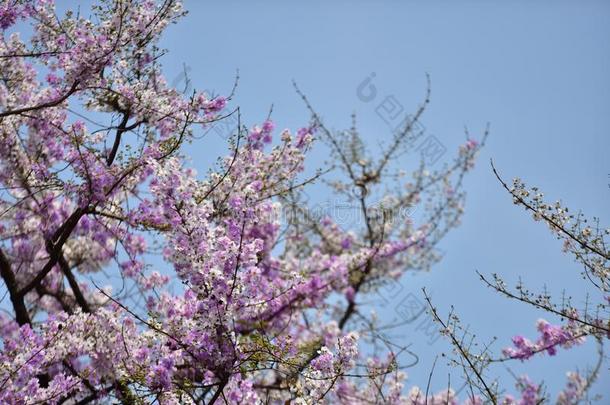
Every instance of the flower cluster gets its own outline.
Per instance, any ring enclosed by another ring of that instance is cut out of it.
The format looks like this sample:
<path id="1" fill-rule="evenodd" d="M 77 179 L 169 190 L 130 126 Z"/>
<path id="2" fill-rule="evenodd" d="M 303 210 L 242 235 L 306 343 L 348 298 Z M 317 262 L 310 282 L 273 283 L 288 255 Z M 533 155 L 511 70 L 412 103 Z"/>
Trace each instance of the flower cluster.
<path id="1" fill-rule="evenodd" d="M 524 360 L 533 356 L 534 354 L 546 351 L 551 356 L 555 355 L 557 351 L 557 347 L 569 348 L 575 345 L 582 344 L 585 340 L 585 333 L 578 329 L 573 321 L 565 325 L 553 325 L 542 319 L 537 321 L 537 328 L 540 333 L 540 337 L 534 342 L 527 339 L 522 336 L 515 336 L 512 340 L 515 347 L 510 347 L 503 350 L 503 354 L 508 357 Z"/>

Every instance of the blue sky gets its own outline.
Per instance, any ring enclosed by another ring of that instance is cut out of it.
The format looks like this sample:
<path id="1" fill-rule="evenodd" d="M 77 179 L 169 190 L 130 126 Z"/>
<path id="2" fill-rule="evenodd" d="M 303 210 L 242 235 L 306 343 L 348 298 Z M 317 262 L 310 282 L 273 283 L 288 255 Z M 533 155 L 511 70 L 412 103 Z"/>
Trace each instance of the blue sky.
<path id="1" fill-rule="evenodd" d="M 500 297 L 479 283 L 475 269 L 485 274 L 498 273 L 513 282 L 520 276 L 533 290 L 545 287 L 559 295 L 564 288 L 581 303 L 590 285 L 580 278 L 580 268 L 561 252 L 560 244 L 546 229 L 514 205 L 493 176 L 488 162 L 491 157 L 506 180 L 518 176 L 529 184 L 539 186 L 551 200 L 560 199 L 573 209 L 601 218 L 602 224 L 610 225 L 610 159 L 610 3 L 599 1 L 465 1 L 459 2 L 437 1 L 275 1 L 253 2 L 228 0 L 224 1 L 185 1 L 190 13 L 180 24 L 171 27 L 161 44 L 171 51 L 164 61 L 168 78 L 180 82 L 180 70 L 186 65 L 194 87 L 226 95 L 232 87 L 236 69 L 240 70 L 240 82 L 232 106 L 240 106 L 245 122 L 252 124 L 263 121 L 273 103 L 273 117 L 280 128 L 297 128 L 308 123 L 308 113 L 290 83 L 295 79 L 331 128 L 344 129 L 350 126 L 350 113 L 357 112 L 360 131 L 370 145 L 390 135 L 387 125 L 374 111 L 381 98 L 392 95 L 405 109 L 413 112 L 425 94 L 427 72 L 432 81 L 432 100 L 421 122 L 448 150 L 437 164 L 444 162 L 464 139 L 465 125 L 474 137 L 480 136 L 488 122 L 492 131 L 475 171 L 465 180 L 468 197 L 463 225 L 449 236 L 443 244 L 444 260 L 429 274 L 410 275 L 401 280 L 400 292 L 377 308 L 384 320 L 396 317 L 396 305 L 411 294 L 421 298 L 421 286 L 427 286 L 441 312 L 452 306 L 483 342 L 498 335 L 497 350 L 509 344 L 510 336 L 519 333 L 535 337 L 535 320 L 546 315 Z M 554 392 L 565 382 L 565 371 L 585 368 L 595 362 L 595 345 L 591 342 L 582 347 L 539 361 L 509 364 L 516 374 L 527 372 Z M 419 363 L 407 371 L 411 382 L 425 386 L 435 356 L 449 347 L 444 340 L 425 335 L 426 324 L 416 321 L 400 329 L 398 338 L 419 356 Z M 202 173 L 225 151 L 224 139 L 211 133 L 187 150 Z M 374 71 L 378 98 L 367 104 L 357 97 L 357 86 Z M 448 370 L 440 359 L 431 385 L 438 389 L 446 388 Z M 593 392 L 602 393 L 610 383 L 607 361 Z M 315 149 L 309 159 L 310 168 L 320 167 L 326 157 L 323 149 Z M 493 370 L 510 389 L 512 379 L 503 366 Z M 411 166 L 419 157 L 406 155 L 405 166 Z M 313 197 L 321 202 L 331 197 L 320 191 Z M 459 372 L 453 370 L 452 381 L 456 381 Z"/>

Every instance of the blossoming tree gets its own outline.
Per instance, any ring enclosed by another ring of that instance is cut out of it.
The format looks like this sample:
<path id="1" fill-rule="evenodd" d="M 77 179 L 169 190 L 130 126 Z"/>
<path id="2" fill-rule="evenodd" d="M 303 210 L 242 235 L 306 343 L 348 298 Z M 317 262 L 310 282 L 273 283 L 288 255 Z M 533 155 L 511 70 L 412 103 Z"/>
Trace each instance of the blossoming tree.
<path id="1" fill-rule="evenodd" d="M 402 387 L 405 376 L 396 360 L 399 349 L 388 343 L 386 357 L 366 357 L 360 340 L 380 338 L 359 308 L 362 296 L 409 270 L 427 269 L 439 259 L 433 248 L 450 229 L 458 225 L 463 209 L 462 181 L 481 145 L 468 139 L 452 162 L 436 172 L 422 166 L 408 178 L 392 164 L 410 146 L 415 123 L 423 112 L 428 98 L 404 129 L 394 134 L 379 156 L 368 156 L 356 129 L 338 133 L 329 130 L 310 106 L 313 122 L 293 133 L 284 129 L 276 137 L 272 121 L 248 128 L 240 123 L 218 168 L 201 177 L 187 164 L 185 144 L 196 140 L 214 122 L 240 112 L 226 108 L 227 99 L 196 91 L 186 95 L 171 87 L 162 75 L 158 39 L 165 28 L 185 14 L 179 1 L 113 0 L 93 5 L 89 16 L 71 10 L 60 16 L 50 0 L 4 0 L 0 6 L 0 108 L 0 275 L 4 289 L 0 317 L 0 403 L 325 403 L 444 403 L 456 401 L 451 389 L 431 397 L 415 387 L 407 395 Z M 329 217 L 320 218 L 302 202 L 302 189 L 322 175 L 303 177 L 304 159 L 315 138 L 328 143 L 335 160 L 332 190 L 358 205 L 363 220 L 361 228 L 343 229 Z M 416 203 L 425 208 L 420 224 L 400 216 Z M 27 38 L 18 32 L 18 24 L 32 27 Z M 391 178 L 401 185 L 392 192 L 384 187 Z"/>
<path id="2" fill-rule="evenodd" d="M 380 281 L 414 268 L 428 268 L 436 259 L 432 247 L 459 219 L 462 209 L 461 176 L 471 167 L 478 145 L 471 140 L 462 148 L 454 163 L 441 172 L 418 171 L 407 186 L 372 208 L 367 191 L 381 184 L 398 152 L 407 146 L 412 123 L 393 137 L 392 143 L 378 160 L 366 160 L 356 132 L 334 135 L 318 120 L 294 134 L 284 130 L 272 148 L 273 124 L 269 121 L 247 130 L 241 124 L 219 169 L 202 178 L 186 165 L 181 147 L 222 117 L 226 99 L 199 92 L 185 95 L 167 85 L 160 71 L 158 40 L 164 28 L 184 14 L 177 1 L 109 1 L 93 6 L 90 19 L 71 11 L 59 17 L 51 1 L 3 1 L 0 18 L 3 35 L 0 64 L 2 198 L 0 268 L 9 303 L 1 318 L 0 401 L 10 403 L 171 402 L 242 403 L 298 401 L 308 403 L 333 400 L 348 403 L 373 400 L 395 402 L 400 400 L 403 376 L 390 349 L 386 359 L 362 359 L 359 354 L 359 333 L 352 320 L 358 313 L 358 299 Z M 347 178 L 333 184 L 339 194 L 354 188 L 366 222 L 365 230 L 345 231 L 329 218 L 317 218 L 298 202 L 302 187 L 313 179 L 298 179 L 316 127 L 331 145 Z M 430 217 L 420 225 L 387 219 L 427 195 Z M 27 42 L 13 27 L 19 21 L 31 22 L 33 32 Z M 164 268 L 149 263 L 150 255 L 162 255 Z M 184 287 L 176 294 L 167 285 L 174 278 Z M 284 219 L 278 214 L 282 208 L 299 212 Z"/>
<path id="3" fill-rule="evenodd" d="M 519 301 L 560 320 L 561 324 L 554 325 L 542 318 L 537 321 L 539 336 L 534 341 L 519 335 L 512 338 L 513 346 L 502 349 L 502 355 L 495 355 L 491 349 L 492 343 L 480 345 L 469 331 L 461 325 L 459 317 L 452 311 L 447 318 L 443 318 L 427 296 L 432 313 L 453 346 L 455 355 L 450 362 L 463 369 L 465 378 L 473 389 L 489 402 L 514 404 L 516 400 L 510 395 L 501 396 L 500 391 L 503 387 L 493 377 L 492 364 L 519 360 L 524 362 L 535 356 L 556 355 L 559 349 L 569 349 L 582 344 L 588 339 L 598 342 L 599 360 L 585 373 L 568 371 L 566 387 L 556 394 L 554 398 L 544 390 L 542 384 L 531 381 L 527 376 L 518 377 L 516 385 L 521 394 L 520 404 L 531 405 L 550 402 L 553 398 L 558 405 L 573 405 L 599 399 L 587 397 L 589 390 L 600 374 L 606 371 L 602 364 L 604 359 L 603 342 L 610 338 L 610 319 L 608 315 L 610 307 L 610 254 L 606 240 L 610 230 L 600 226 L 599 218 L 587 219 L 582 212 L 574 214 L 559 201 L 552 203 L 545 202 L 543 193 L 536 187 L 529 188 L 517 177 L 510 187 L 501 177 L 492 162 L 492 169 L 500 184 L 511 196 L 515 204 L 524 208 L 536 221 L 545 223 L 553 234 L 562 242 L 564 252 L 573 255 L 576 262 L 583 266 L 582 277 L 591 283 L 587 298 L 582 307 L 575 305 L 570 297 L 564 294 L 559 302 L 547 292 L 537 293 L 530 291 L 522 281 L 511 289 L 497 273 L 489 277 L 479 274 L 483 283 L 505 297 Z"/>

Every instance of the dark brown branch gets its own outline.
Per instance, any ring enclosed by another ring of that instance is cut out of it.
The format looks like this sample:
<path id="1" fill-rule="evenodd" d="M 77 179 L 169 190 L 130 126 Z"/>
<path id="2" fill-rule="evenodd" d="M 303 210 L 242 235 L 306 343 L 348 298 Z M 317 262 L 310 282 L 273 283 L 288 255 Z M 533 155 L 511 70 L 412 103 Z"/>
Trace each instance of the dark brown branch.
<path id="1" fill-rule="evenodd" d="M 18 109 L 5 111 L 0 114 L 0 118 L 3 118 L 7 116 L 19 114 L 35 110 L 52 107 L 56 106 L 60 104 L 77 91 L 78 86 L 79 82 L 77 80 L 68 91 L 63 95 L 57 99 L 49 102 L 40 104 L 35 106 L 25 107 Z"/>
<path id="2" fill-rule="evenodd" d="M 18 292 L 18 296 L 22 297 L 35 288 L 46 276 L 58 262 L 62 254 L 62 248 L 80 219 L 86 212 L 81 208 L 77 208 L 73 213 L 57 231 L 49 243 L 53 246 L 49 250 L 49 259 L 45 265 L 37 275 L 23 288 Z"/>
<path id="3" fill-rule="evenodd" d="M 7 287 L 16 317 L 16 321 L 20 326 L 31 323 L 31 319 L 24 301 L 23 296 L 19 293 L 18 286 L 15 276 L 11 268 L 11 265 L 1 249 L 0 251 L 0 273 Z"/>
<path id="4" fill-rule="evenodd" d="M 124 111 L 122 119 L 118 127 L 116 132 L 113 146 L 107 158 L 107 165 L 110 166 L 113 162 L 120 146 L 121 138 L 122 134 L 127 130 L 126 126 L 129 119 L 129 113 Z"/>
<path id="5" fill-rule="evenodd" d="M 74 294 L 76 301 L 83 311 L 87 313 L 91 313 L 92 311 L 90 306 L 83 294 L 73 273 L 69 264 L 63 255 L 61 253 L 58 262 L 63 272 L 67 279 L 71 289 Z"/>

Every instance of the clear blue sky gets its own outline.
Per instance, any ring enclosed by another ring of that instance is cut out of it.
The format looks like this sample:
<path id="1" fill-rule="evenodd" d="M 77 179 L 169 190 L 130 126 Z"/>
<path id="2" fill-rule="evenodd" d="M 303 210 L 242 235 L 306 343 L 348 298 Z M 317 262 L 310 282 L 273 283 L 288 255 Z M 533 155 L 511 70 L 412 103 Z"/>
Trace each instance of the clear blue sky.
<path id="1" fill-rule="evenodd" d="M 448 237 L 442 247 L 446 257 L 431 273 L 403 278 L 400 294 L 378 309 L 387 320 L 396 316 L 395 305 L 410 292 L 419 295 L 421 286 L 427 286 L 439 308 L 447 310 L 451 304 L 483 341 L 498 335 L 497 350 L 509 344 L 510 336 L 519 333 L 535 337 L 534 321 L 544 314 L 498 296 L 478 282 L 475 269 L 487 274 L 496 272 L 513 281 L 519 276 L 533 289 L 542 289 L 544 285 L 557 294 L 565 287 L 572 296 L 582 299 L 589 285 L 580 278 L 580 268 L 561 252 L 559 242 L 513 203 L 494 178 L 488 163 L 491 157 L 505 178 L 522 177 L 529 184 L 540 186 L 551 200 L 562 199 L 571 209 L 581 209 L 589 216 L 599 216 L 605 225 L 610 225 L 610 160 L 610 2 L 597 1 L 466 1 L 460 2 L 438 1 L 268 1 L 186 1 L 190 14 L 183 22 L 170 28 L 162 44 L 171 50 L 164 62 L 169 79 L 176 78 L 183 64 L 187 66 L 194 86 L 226 94 L 232 85 L 236 68 L 242 78 L 232 106 L 240 105 L 247 123 L 263 121 L 272 103 L 278 127 L 298 128 L 308 122 L 308 113 L 290 85 L 295 78 L 331 128 L 348 128 L 352 111 L 358 114 L 361 132 L 372 145 L 389 134 L 386 124 L 375 114 L 375 102 L 364 103 L 355 95 L 358 84 L 373 71 L 380 98 L 392 94 L 407 110 L 414 110 L 424 93 L 426 72 L 432 77 L 432 102 L 422 121 L 428 132 L 433 134 L 452 152 L 464 139 L 463 129 L 466 125 L 474 137 L 480 135 L 488 121 L 492 132 L 474 173 L 467 180 L 468 200 L 463 225 Z M 566 371 L 594 364 L 596 348 L 592 341 L 584 347 L 561 353 L 555 358 L 510 365 L 516 374 L 526 371 L 536 380 L 544 380 L 552 393 L 564 384 Z M 435 355 L 449 348 L 442 338 L 429 345 L 428 338 L 415 322 L 401 329 L 399 339 L 420 355 L 420 363 L 408 371 L 410 382 L 425 385 Z M 219 136 L 208 136 L 189 149 L 199 170 L 205 171 L 225 147 Z M 440 360 L 432 384 L 434 388 L 446 388 L 447 372 Z M 610 378 L 607 361 L 594 391 L 607 394 Z M 325 157 L 319 149 L 311 155 L 310 166 L 320 166 Z M 512 384 L 503 367 L 495 370 L 512 389 Z M 329 196 L 315 195 L 320 201 Z"/>

